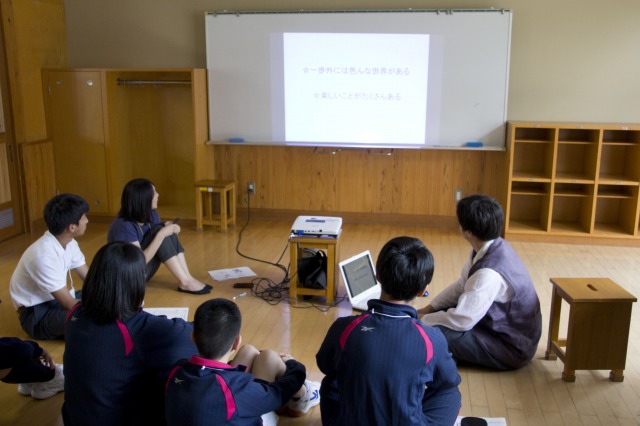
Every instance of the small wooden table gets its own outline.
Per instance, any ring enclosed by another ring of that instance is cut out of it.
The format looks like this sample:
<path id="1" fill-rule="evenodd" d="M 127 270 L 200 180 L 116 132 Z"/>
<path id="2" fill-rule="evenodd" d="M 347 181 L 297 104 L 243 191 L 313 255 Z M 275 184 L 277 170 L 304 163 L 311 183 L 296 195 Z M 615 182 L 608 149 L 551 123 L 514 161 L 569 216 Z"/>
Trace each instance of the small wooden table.
<path id="1" fill-rule="evenodd" d="M 196 219 L 196 226 L 197 230 L 201 230 L 204 225 L 219 225 L 222 230 L 226 230 L 228 225 L 236 223 L 235 188 L 236 186 L 235 181 L 219 180 L 202 180 L 195 183 Z M 216 201 L 219 207 L 216 214 L 214 205 Z"/>
<path id="2" fill-rule="evenodd" d="M 575 382 L 575 370 L 590 369 L 611 369 L 609 377 L 611 381 L 622 382 L 624 378 L 632 305 L 638 299 L 607 278 L 550 278 L 553 287 L 548 342 L 545 358 L 554 361 L 558 356 L 564 362 L 563 381 Z M 567 339 L 558 339 L 562 299 L 570 305 Z"/>
<path id="3" fill-rule="evenodd" d="M 305 236 L 301 237 L 293 236 L 289 242 L 290 252 L 290 275 L 291 279 L 289 293 L 291 298 L 296 298 L 300 295 L 319 296 L 325 296 L 327 304 L 333 301 L 335 297 L 336 268 L 336 260 L 338 257 L 338 251 L 339 235 L 334 238 Z M 316 249 L 325 251 L 327 258 L 327 269 L 326 273 L 327 279 L 327 284 L 326 289 L 316 289 L 306 288 L 299 285 L 297 274 L 297 267 L 298 259 L 301 255 L 304 249 Z"/>

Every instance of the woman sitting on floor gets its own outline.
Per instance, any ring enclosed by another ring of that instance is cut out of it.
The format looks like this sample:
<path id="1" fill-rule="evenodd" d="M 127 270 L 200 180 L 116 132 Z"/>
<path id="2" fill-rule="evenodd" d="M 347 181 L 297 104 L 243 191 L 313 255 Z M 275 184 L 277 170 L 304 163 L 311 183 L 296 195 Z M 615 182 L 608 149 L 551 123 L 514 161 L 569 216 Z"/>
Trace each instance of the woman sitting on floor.
<path id="1" fill-rule="evenodd" d="M 159 195 L 151 181 L 143 178 L 132 180 L 126 184 L 123 190 L 121 200 L 121 206 L 118 216 L 111 225 L 107 237 L 108 242 L 117 241 L 129 242 L 143 249 L 146 262 L 145 277 L 148 282 L 158 269 L 162 262 L 177 279 L 179 283 L 178 291 L 193 294 L 209 294 L 212 287 L 199 281 L 190 274 L 184 254 L 184 249 L 180 243 L 177 235 L 180 231 L 180 226 L 172 222 L 161 223 L 157 210 Z"/>

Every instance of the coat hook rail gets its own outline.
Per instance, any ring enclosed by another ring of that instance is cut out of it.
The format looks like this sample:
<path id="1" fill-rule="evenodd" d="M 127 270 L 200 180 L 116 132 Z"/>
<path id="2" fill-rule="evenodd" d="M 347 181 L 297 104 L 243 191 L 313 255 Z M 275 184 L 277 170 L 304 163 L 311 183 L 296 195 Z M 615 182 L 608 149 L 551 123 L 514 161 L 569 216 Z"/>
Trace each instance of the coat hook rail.
<path id="1" fill-rule="evenodd" d="M 121 79 L 117 79 L 117 86 L 143 87 L 149 85 L 154 87 L 158 87 L 162 85 L 190 85 L 192 81 L 188 80 L 135 80 Z"/>

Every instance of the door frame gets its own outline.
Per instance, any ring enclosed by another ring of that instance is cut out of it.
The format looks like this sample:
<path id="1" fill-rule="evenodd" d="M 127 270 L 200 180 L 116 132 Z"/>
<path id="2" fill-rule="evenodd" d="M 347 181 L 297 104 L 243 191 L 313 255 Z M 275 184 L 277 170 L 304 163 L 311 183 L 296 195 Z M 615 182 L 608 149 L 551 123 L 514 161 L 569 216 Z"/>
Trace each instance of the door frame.
<path id="1" fill-rule="evenodd" d="M 2 92 L 1 99 L 4 115 L 5 133 L 3 134 L 7 149 L 8 171 L 10 186 L 11 198 L 9 202 L 0 204 L 0 209 L 12 207 L 14 222 L 12 226 L 6 228 L 0 229 L 0 241 L 25 233 L 24 202 L 20 175 L 21 177 L 20 157 L 15 137 L 12 106 L 10 89 L 8 79 L 8 73 L 6 55 L 6 46 L 5 42 L 2 10 L 0 7 L 0 91 Z"/>

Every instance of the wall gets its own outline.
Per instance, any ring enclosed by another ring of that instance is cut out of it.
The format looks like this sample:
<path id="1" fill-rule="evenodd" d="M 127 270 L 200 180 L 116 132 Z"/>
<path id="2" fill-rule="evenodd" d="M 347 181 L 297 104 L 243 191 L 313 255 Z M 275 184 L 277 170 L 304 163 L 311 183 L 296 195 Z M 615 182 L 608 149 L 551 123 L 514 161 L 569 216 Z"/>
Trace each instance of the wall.
<path id="1" fill-rule="evenodd" d="M 495 0 L 490 6 L 513 10 L 513 26 L 508 104 L 508 120 L 640 122 L 637 100 L 640 96 L 640 56 L 634 53 L 640 44 L 640 28 L 637 24 L 640 8 L 638 0 L 618 0 L 613 8 L 595 0 L 532 1 L 522 0 Z M 453 215 L 451 188 L 461 187 L 465 193 L 479 191 L 499 196 L 503 179 L 500 173 L 491 173 L 497 182 L 486 183 L 482 176 L 468 175 L 467 161 L 477 162 L 476 169 L 484 173 L 483 165 L 490 164 L 493 170 L 503 170 L 505 157 L 494 153 L 436 152 L 397 155 L 392 165 L 370 168 L 370 157 L 348 153 L 331 165 L 334 174 L 349 179 L 355 177 L 355 185 L 347 187 L 349 191 L 364 187 L 376 188 L 381 175 L 398 177 L 404 186 L 394 196 L 382 197 L 362 204 L 353 202 L 337 203 L 335 199 L 348 198 L 350 193 L 327 194 L 344 190 L 310 178 L 309 171 L 271 162 L 272 152 L 268 149 L 253 149 L 234 152 L 216 148 L 216 172 L 220 177 L 238 179 L 242 190 L 248 178 L 266 189 L 265 198 L 255 200 L 255 207 L 269 209 L 295 209 L 307 206 L 321 210 L 344 207 L 357 212 L 391 211 L 400 214 Z M 82 67 L 205 67 L 204 12 L 219 10 L 260 10 L 319 9 L 318 3 L 309 0 L 277 1 L 138 0 L 134 2 L 126 0 L 65 0 L 67 25 L 69 66 Z M 322 2 L 322 9 L 449 8 L 487 8 L 488 3 L 478 0 L 459 0 L 453 5 L 446 1 L 331 0 Z M 394 174 L 408 166 L 404 159 L 418 157 L 433 174 L 428 181 Z M 294 195 L 303 201 L 293 203 L 292 194 L 276 182 L 307 182 L 303 192 Z M 315 164 L 318 157 L 299 156 L 297 149 L 292 148 L 284 155 Z M 398 197 L 421 197 L 408 209 L 398 207 Z M 258 170 L 269 169 L 270 178 L 262 176 Z M 425 194 L 441 194 L 435 201 Z"/>
<path id="2" fill-rule="evenodd" d="M 531 0 L 461 0 L 455 1 L 409 0 L 327 0 L 320 3 L 309 0 L 216 0 L 135 0 L 65 0 L 67 24 L 69 66 L 99 67 L 205 67 L 205 51 L 204 12 L 219 10 L 357 9 L 412 8 L 508 8 L 513 11 L 513 27 L 508 118 L 512 120 L 534 120 L 640 122 L 636 100 L 640 95 L 640 56 L 635 53 L 640 43 L 640 3 L 636 0 L 619 0 L 611 4 L 598 0 Z"/>

